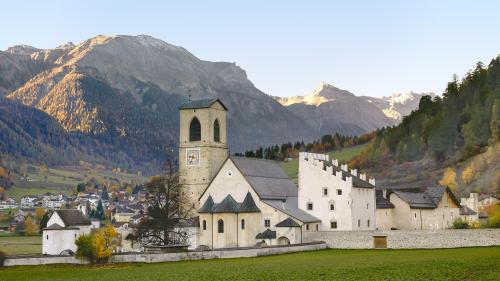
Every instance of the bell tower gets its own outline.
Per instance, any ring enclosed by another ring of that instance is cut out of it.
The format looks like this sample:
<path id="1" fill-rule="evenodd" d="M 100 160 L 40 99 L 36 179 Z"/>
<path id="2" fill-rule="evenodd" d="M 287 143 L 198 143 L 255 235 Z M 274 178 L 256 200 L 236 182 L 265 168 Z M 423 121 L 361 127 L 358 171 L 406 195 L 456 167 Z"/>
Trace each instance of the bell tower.
<path id="1" fill-rule="evenodd" d="M 197 208 L 199 205 L 199 198 L 228 156 L 226 112 L 227 114 L 227 109 L 219 99 L 211 99 L 207 100 L 194 100 L 180 106 L 179 163 L 179 180 L 191 197 L 193 203 Z"/>

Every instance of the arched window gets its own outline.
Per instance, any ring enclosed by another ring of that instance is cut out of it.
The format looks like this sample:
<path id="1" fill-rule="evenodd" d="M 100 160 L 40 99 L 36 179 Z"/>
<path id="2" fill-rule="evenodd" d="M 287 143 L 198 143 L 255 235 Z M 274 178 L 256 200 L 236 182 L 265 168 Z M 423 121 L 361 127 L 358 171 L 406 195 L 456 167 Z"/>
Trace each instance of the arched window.
<path id="1" fill-rule="evenodd" d="M 205 229 L 206 231 L 206 225 L 207 227 L 206 222 L 206 220 L 203 220 L 202 226 L 204 231 Z"/>
<path id="2" fill-rule="evenodd" d="M 201 139 L 201 125 L 198 119 L 196 117 L 194 118 L 193 118 L 190 124 L 189 133 L 189 141 L 200 141 Z"/>
<path id="3" fill-rule="evenodd" d="M 241 229 L 244 230 L 245 228 L 245 221 L 243 218 L 241 221 Z"/>
<path id="4" fill-rule="evenodd" d="M 220 142 L 220 126 L 218 121 L 217 118 L 214 122 L 213 128 L 214 130 L 214 141 L 216 142 Z"/>
<path id="5" fill-rule="evenodd" d="M 224 233 L 224 223 L 222 219 L 219 219 L 218 222 L 218 233 Z"/>

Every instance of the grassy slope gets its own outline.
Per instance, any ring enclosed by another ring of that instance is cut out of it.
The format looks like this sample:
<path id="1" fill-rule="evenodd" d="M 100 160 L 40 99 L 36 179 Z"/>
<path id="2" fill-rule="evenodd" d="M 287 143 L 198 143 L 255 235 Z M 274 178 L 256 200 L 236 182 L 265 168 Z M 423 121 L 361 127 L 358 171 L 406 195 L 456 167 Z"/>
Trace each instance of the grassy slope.
<path id="1" fill-rule="evenodd" d="M 12 189 L 8 190 L 8 195 L 17 199 L 24 195 L 30 194 L 31 195 L 42 194 L 48 192 L 57 194 L 61 192 L 66 194 L 80 182 L 85 182 L 91 178 L 106 179 L 114 178 L 120 181 L 133 181 L 142 182 L 146 180 L 146 178 L 132 174 L 120 173 L 115 173 L 105 170 L 90 169 L 78 167 L 79 168 L 73 167 L 71 168 L 51 168 L 47 169 L 39 168 L 39 173 L 28 173 L 30 181 L 22 180 L 18 178 L 13 178 L 14 185 Z"/>
<path id="2" fill-rule="evenodd" d="M 0 270 L 1 280 L 31 280 L 35 275 L 37 280 L 151 280 L 274 280 L 395 280 L 500 280 L 500 247 L 489 247 L 487 248 L 472 248 L 429 250 L 328 250 L 263 257 L 220 260 L 184 261 L 178 262 L 154 264 L 118 264 L 103 266 L 71 266 L 67 265 L 51 266 L 21 267 L 9 268 Z"/>
<path id="3" fill-rule="evenodd" d="M 18 236 L 4 235 L 0 235 L 0 251 L 4 252 L 8 255 L 40 255 L 42 251 L 42 240 L 41 236 Z"/>
<path id="4" fill-rule="evenodd" d="M 358 155 L 366 148 L 368 144 L 359 145 L 354 147 L 348 148 L 341 151 L 333 151 L 328 153 L 331 159 L 339 159 L 340 162 L 345 163 L 349 162 L 353 157 Z M 298 159 L 294 159 L 287 162 L 282 162 L 282 167 L 287 174 L 295 181 L 297 181 L 298 175 Z"/>

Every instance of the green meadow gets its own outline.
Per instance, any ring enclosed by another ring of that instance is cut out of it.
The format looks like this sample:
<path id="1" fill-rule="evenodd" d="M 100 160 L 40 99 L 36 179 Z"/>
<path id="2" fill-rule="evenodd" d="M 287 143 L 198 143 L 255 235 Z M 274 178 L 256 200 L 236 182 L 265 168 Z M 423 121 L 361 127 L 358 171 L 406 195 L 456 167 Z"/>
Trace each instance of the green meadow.
<path id="1" fill-rule="evenodd" d="M 354 280 L 358 281 L 363 280 L 500 280 L 500 247 L 446 249 L 430 250 L 328 250 L 250 258 L 202 260 L 198 261 L 186 261 L 152 264 L 116 264 L 100 266 L 87 266 L 57 265 L 17 267 L 0 269 L 0 279 L 4 281 L 11 280 L 116 280 L 229 280 Z"/>

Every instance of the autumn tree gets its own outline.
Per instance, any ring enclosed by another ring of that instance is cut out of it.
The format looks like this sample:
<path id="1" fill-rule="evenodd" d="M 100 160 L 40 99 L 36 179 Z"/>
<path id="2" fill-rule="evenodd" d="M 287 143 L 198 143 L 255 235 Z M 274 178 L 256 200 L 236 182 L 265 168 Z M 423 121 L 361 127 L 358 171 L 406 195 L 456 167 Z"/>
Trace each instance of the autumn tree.
<path id="1" fill-rule="evenodd" d="M 439 182 L 440 185 L 448 186 L 453 192 L 456 192 L 458 187 L 456 180 L 456 172 L 452 169 L 454 168 L 446 168 L 446 169 L 442 178 Z"/>
<path id="2" fill-rule="evenodd" d="M 28 216 L 25 221 L 24 223 L 25 227 L 25 234 L 28 235 L 34 235 L 38 233 L 38 229 L 36 224 L 34 222 L 31 216 Z"/>
<path id="3" fill-rule="evenodd" d="M 93 263 L 105 263 L 111 256 L 113 252 L 118 244 L 117 238 L 118 234 L 116 230 L 112 225 L 109 224 L 104 227 L 98 230 L 87 235 L 82 235 L 76 239 L 75 243 L 77 247 L 76 256 L 80 258 L 85 258 L 89 259 Z"/>
<path id="4" fill-rule="evenodd" d="M 163 175 L 153 176 L 145 185 L 145 189 L 147 193 L 148 206 L 146 215 L 137 226 L 134 233 L 135 240 L 139 241 L 147 245 L 161 245 L 184 244 L 189 237 L 187 233 L 179 228 L 180 223 L 187 222 L 192 219 L 193 211 L 194 207 L 189 198 L 185 193 L 182 186 L 179 182 L 178 174 L 174 172 L 172 163 L 169 160 L 168 164 L 167 173 Z"/>
<path id="5" fill-rule="evenodd" d="M 42 219 L 45 214 L 45 212 L 44 208 L 40 207 L 39 207 L 35 209 L 35 216 L 36 222 L 40 223 Z"/>

